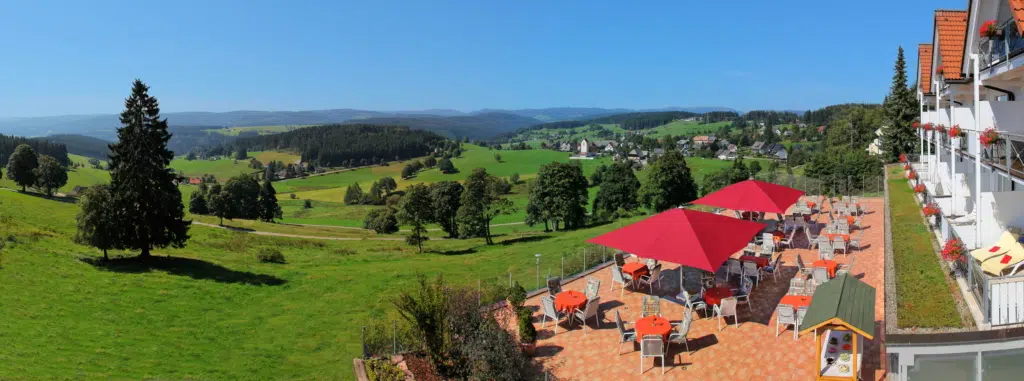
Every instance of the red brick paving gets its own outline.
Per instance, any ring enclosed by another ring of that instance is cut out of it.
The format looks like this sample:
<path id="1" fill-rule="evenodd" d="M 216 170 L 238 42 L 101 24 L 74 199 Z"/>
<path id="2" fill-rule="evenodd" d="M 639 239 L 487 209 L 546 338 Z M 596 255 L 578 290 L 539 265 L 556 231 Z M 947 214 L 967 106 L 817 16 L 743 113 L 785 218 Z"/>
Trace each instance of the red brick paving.
<path id="1" fill-rule="evenodd" d="M 715 320 L 695 316 L 688 336 L 691 353 L 687 354 L 682 344 L 670 344 L 664 377 L 657 359 L 644 359 L 642 378 L 702 380 L 812 380 L 817 376 L 816 354 L 812 334 L 804 334 L 795 341 L 790 327 L 775 336 L 775 308 L 788 289 L 789 280 L 796 274 L 795 255 L 800 254 L 807 265 L 817 258 L 817 250 L 807 250 L 806 239 L 801 232 L 794 241 L 797 248 L 783 250 L 783 270 L 776 283 L 770 275 L 752 292 L 753 312 L 744 305 L 739 306 L 740 326 L 730 325 L 719 331 Z M 615 380 L 636 379 L 641 374 L 638 343 L 631 342 L 618 345 L 618 335 L 614 320 L 614 312 L 618 310 L 628 330 L 640 316 L 641 297 L 647 293 L 646 287 L 641 291 L 627 289 L 625 297 L 620 298 L 620 289 L 610 290 L 611 270 L 606 268 L 592 274 L 602 282 L 600 293 L 602 322 L 597 330 L 588 329 L 586 336 L 579 324 L 561 323 L 556 335 L 549 320 L 546 328 L 540 328 L 541 312 L 534 313 L 538 333 L 536 357 L 552 374 L 561 379 Z M 876 288 L 876 317 L 875 340 L 866 346 L 861 377 L 865 380 L 880 380 L 885 378 L 883 340 L 884 320 L 884 233 L 883 200 L 878 198 L 860 200 L 872 211 L 863 217 L 865 249 L 851 254 L 857 258 L 852 274 Z M 663 263 L 663 285 L 653 293 L 662 296 L 676 295 L 679 290 L 679 273 L 675 264 Z M 663 300 L 662 315 L 675 323 L 681 320 L 685 307 Z M 586 281 L 581 279 L 563 285 L 564 290 L 584 290 Z M 540 295 L 527 300 L 526 305 L 539 309 Z M 836 262 L 848 263 L 849 257 L 837 254 Z"/>

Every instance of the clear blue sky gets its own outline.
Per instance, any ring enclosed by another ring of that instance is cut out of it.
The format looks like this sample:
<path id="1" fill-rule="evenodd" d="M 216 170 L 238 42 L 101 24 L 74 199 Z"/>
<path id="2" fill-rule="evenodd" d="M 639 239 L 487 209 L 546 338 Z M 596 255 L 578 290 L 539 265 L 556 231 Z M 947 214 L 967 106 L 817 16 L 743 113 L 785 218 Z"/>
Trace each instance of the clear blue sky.
<path id="1" fill-rule="evenodd" d="M 916 43 L 931 41 L 934 8 L 965 9 L 968 0 L 764 1 L 447 1 L 145 1 L 79 1 L 57 2 L 0 0 L 0 116 L 118 113 L 135 77 L 148 83 L 166 111 L 294 110 L 345 108 L 389 110 L 451 108 L 467 111 L 482 108 L 530 108 L 572 106 L 647 108 L 674 106 L 725 106 L 743 109 L 805 109 L 843 102 L 881 102 L 888 88 L 898 44 L 905 47 L 910 69 L 916 66 Z"/>

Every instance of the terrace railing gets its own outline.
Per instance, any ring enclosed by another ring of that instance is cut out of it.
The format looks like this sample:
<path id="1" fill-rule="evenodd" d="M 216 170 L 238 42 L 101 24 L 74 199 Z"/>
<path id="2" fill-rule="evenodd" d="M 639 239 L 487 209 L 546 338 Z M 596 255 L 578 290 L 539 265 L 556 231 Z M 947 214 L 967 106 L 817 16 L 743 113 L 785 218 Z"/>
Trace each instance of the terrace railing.
<path id="1" fill-rule="evenodd" d="M 759 173 L 754 179 L 802 190 L 809 195 L 857 196 L 864 197 L 880 197 L 883 193 L 885 179 L 884 175 L 870 176 L 835 176 L 825 179 L 820 179 L 803 176 L 782 174 Z"/>
<path id="2" fill-rule="evenodd" d="M 1024 51 L 1024 41 L 1017 28 L 1016 22 L 1013 16 L 1001 11 L 996 25 L 1002 30 L 1003 35 L 1001 38 L 997 37 L 989 39 L 984 39 L 979 46 L 980 60 L 979 65 L 983 70 L 1002 63 Z"/>

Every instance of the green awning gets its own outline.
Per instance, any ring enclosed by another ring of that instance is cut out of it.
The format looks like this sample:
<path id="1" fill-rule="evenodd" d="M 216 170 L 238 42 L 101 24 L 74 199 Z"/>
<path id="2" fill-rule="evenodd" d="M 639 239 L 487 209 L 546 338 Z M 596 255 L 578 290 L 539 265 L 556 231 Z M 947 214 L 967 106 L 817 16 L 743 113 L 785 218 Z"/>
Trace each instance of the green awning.
<path id="1" fill-rule="evenodd" d="M 856 331 L 868 339 L 873 339 L 875 328 L 875 300 L 876 292 L 875 288 L 845 273 L 817 287 L 802 323 L 803 332 L 811 331 L 825 324 L 834 324 L 843 325 Z"/>

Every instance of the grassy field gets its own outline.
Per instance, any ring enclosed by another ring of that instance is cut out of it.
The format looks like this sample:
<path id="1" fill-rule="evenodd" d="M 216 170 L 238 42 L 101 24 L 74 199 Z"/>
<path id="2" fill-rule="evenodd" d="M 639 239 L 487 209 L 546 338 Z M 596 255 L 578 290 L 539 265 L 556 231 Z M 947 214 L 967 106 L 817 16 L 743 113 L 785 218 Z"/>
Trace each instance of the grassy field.
<path id="1" fill-rule="evenodd" d="M 185 176 L 201 176 L 205 174 L 212 174 L 219 180 L 223 182 L 232 177 L 242 173 L 252 173 L 256 171 L 249 167 L 249 160 L 236 160 L 232 158 L 225 157 L 218 160 L 186 160 L 184 156 L 175 158 L 171 163 L 170 167 L 176 170 L 182 171 Z M 265 164 L 271 160 L 276 160 L 288 163 L 293 163 L 299 159 L 299 155 L 288 153 L 269 151 L 271 152 L 249 152 L 249 158 L 256 158 Z"/>
<path id="2" fill-rule="evenodd" d="M 89 158 L 82 156 L 69 154 L 71 162 L 84 164 L 86 167 L 74 168 L 69 169 L 68 173 L 68 180 L 65 186 L 61 187 L 57 192 L 64 193 L 69 192 L 76 186 L 81 186 L 86 187 L 97 184 L 108 183 L 110 178 L 108 170 L 91 168 L 88 163 Z M 21 189 L 13 181 L 6 178 L 6 172 L 4 172 L 3 177 L 0 181 L 0 187 L 15 189 Z"/>
<path id="3" fill-rule="evenodd" d="M 958 291 L 952 288 L 939 264 L 934 252 L 933 247 L 935 237 L 925 224 L 921 215 L 921 207 L 916 201 L 912 190 L 901 176 L 902 170 L 898 167 L 891 167 L 896 171 L 890 170 L 888 180 L 891 214 L 891 225 L 893 240 L 893 257 L 895 262 L 898 324 L 901 328 L 921 327 L 926 328 L 961 327 L 962 323 L 953 298 L 952 293 Z"/>
<path id="4" fill-rule="evenodd" d="M 532 289 L 537 275 L 534 253 L 542 253 L 540 272 L 559 274 L 561 253 L 580 253 L 584 240 L 613 229 L 629 221 L 572 232 L 524 236 L 511 234 L 497 238 L 498 244 L 487 246 L 480 240 L 432 240 L 426 243 L 427 253 L 419 254 L 402 242 L 372 241 L 322 241 L 259 236 L 193 225 L 189 244 L 183 249 L 157 249 L 151 262 L 121 260 L 108 264 L 97 263 L 98 251 L 71 243 L 76 205 L 2 190 L 0 198 L 4 213 L 0 223 L 7 246 L 0 271 L 0 305 L 18 307 L 0 309 L 0 337 L 4 338 L 4 350 L 0 352 L 0 374 L 28 379 L 132 379 L 275 380 L 352 379 L 351 359 L 360 354 L 360 327 L 374 321 L 395 319 L 390 299 L 413 285 L 417 274 L 443 274 L 450 282 L 475 285 L 478 279 L 505 282 L 509 274 Z M 253 257 L 260 248 L 277 248 L 286 255 L 287 264 L 264 264 Z"/>
<path id="5" fill-rule="evenodd" d="M 279 125 L 277 126 L 257 126 L 233 127 L 218 129 L 211 129 L 205 131 L 230 136 L 236 136 L 241 133 L 250 132 L 255 132 L 261 135 L 265 135 L 286 132 L 305 127 L 309 127 L 309 125 L 285 125 L 283 126 Z"/>

